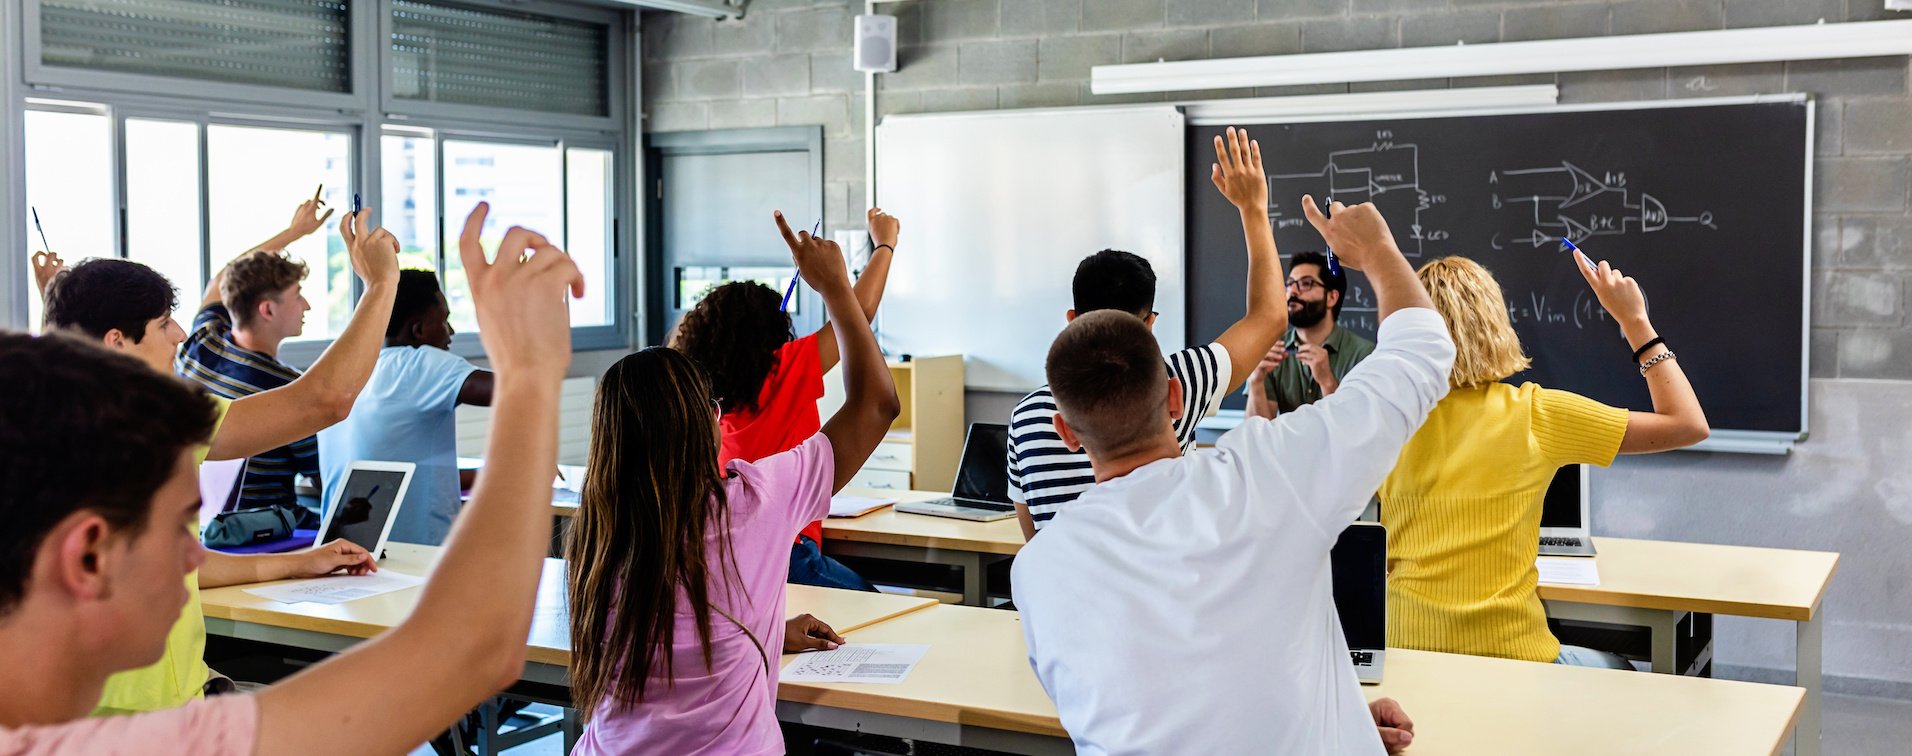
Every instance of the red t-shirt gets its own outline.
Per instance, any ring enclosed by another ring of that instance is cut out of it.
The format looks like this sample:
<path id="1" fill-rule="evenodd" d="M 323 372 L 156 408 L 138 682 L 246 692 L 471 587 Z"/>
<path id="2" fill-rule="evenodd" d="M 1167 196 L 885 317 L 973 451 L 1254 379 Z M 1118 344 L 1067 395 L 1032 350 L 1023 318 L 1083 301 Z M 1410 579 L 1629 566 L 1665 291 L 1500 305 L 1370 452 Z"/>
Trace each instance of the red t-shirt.
<path id="1" fill-rule="evenodd" d="M 812 334 L 787 342 L 777 350 L 777 362 L 765 379 L 757 399 L 758 409 L 753 412 L 741 410 L 726 412 L 721 417 L 720 465 L 727 465 L 733 458 L 754 463 L 767 457 L 793 449 L 821 431 L 821 422 L 817 403 L 824 395 L 823 373 L 818 352 L 818 334 Z M 821 521 L 805 526 L 800 533 L 820 544 L 822 540 Z"/>

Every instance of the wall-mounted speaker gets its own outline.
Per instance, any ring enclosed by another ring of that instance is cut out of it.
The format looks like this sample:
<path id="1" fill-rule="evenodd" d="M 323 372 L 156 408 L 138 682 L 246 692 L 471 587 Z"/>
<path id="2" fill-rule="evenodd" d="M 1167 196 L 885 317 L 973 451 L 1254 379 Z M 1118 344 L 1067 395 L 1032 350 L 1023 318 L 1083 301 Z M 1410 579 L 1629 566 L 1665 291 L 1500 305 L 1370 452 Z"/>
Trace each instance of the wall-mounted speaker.
<path id="1" fill-rule="evenodd" d="M 862 72 L 890 73 L 897 70 L 897 21 L 894 16 L 882 15 L 858 15 L 855 20 L 854 52 L 853 57 L 855 70 Z"/>

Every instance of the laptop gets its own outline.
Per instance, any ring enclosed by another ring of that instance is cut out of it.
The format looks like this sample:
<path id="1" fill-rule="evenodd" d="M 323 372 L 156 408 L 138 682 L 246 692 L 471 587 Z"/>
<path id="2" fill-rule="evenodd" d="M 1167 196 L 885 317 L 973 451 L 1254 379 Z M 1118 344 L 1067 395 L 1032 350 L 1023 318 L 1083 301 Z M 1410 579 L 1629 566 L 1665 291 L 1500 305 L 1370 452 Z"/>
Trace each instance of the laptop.
<path id="1" fill-rule="evenodd" d="M 900 502 L 894 506 L 898 512 L 946 517 L 984 522 L 1006 519 L 1014 516 L 1014 506 L 1007 494 L 1007 444 L 1008 426 L 1000 424 L 972 423 L 969 427 L 957 475 L 950 497 L 919 502 Z"/>
<path id="2" fill-rule="evenodd" d="M 317 543 L 327 543 L 340 538 L 350 541 L 374 555 L 382 555 L 387 539 L 417 466 L 412 462 L 355 461 L 349 466 L 342 482 L 326 481 L 326 489 L 332 492 L 330 505 L 326 508 Z"/>
<path id="3" fill-rule="evenodd" d="M 1590 517 L 1589 472 L 1586 465 L 1568 465 L 1557 471 L 1545 494 L 1540 528 L 1539 555 L 1546 556 L 1594 557 L 1596 553 L 1590 534 Z"/>
<path id="4" fill-rule="evenodd" d="M 1386 630 L 1386 529 L 1378 524 L 1356 522 L 1344 530 L 1331 552 L 1331 563 L 1334 600 L 1354 668 L 1361 684 L 1379 684 L 1382 679 Z"/>

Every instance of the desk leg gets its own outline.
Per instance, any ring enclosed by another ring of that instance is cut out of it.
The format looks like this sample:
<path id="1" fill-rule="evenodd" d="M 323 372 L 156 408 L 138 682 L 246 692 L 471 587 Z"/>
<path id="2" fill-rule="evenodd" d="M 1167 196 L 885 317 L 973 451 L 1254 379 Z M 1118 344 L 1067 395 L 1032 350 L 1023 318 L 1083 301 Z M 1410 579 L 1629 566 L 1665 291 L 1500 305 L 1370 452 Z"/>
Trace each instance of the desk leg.
<path id="1" fill-rule="evenodd" d="M 964 589 L 964 605 L 976 607 L 986 606 L 986 578 L 983 555 L 971 552 L 963 552 L 956 561 L 960 562 L 963 573 Z"/>
<path id="2" fill-rule="evenodd" d="M 1811 619 L 1797 623 L 1796 650 L 1796 685 L 1805 689 L 1805 694 L 1795 731 L 1795 756 L 1821 756 L 1822 634 L 1822 616 L 1816 611 Z"/>
<path id="3" fill-rule="evenodd" d="M 582 721 L 580 713 L 575 709 L 567 707 L 563 709 L 562 737 L 563 743 L 563 753 L 570 754 L 575 750 L 577 743 L 581 737 Z"/>

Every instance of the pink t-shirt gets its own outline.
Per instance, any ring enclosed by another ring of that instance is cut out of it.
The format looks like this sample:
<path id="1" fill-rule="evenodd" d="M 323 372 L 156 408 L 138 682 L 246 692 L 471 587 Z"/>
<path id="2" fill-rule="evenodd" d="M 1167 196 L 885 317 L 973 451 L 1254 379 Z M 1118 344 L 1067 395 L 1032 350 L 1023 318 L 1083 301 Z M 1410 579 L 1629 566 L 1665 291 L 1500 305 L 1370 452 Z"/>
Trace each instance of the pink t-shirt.
<path id="1" fill-rule="evenodd" d="M 255 698 L 249 695 L 228 695 L 194 701 L 182 707 L 132 715 L 88 718 L 60 724 L 12 729 L 0 728 L 0 756 L 37 756 L 57 754 L 193 754 L 197 756 L 251 756 L 255 748 L 258 708 Z"/>
<path id="2" fill-rule="evenodd" d="M 790 560 L 789 543 L 802 526 L 827 516 L 834 478 L 833 449 L 827 437 L 819 432 L 793 449 L 752 463 L 732 460 L 725 468 L 732 473 L 724 482 L 729 511 L 731 551 L 737 570 L 735 585 L 713 578 L 709 592 L 710 602 L 745 624 L 763 646 L 762 650 L 736 625 L 713 610 L 710 621 L 712 663 L 705 669 L 694 621 L 680 590 L 674 633 L 674 684 L 663 680 L 660 666 L 647 685 L 645 702 L 627 707 L 610 700 L 599 705 L 573 752 L 574 756 L 639 753 L 744 756 L 786 752 L 774 711 L 777 666 L 783 637 L 785 584 Z M 714 556 L 718 534 L 711 532 L 706 549 Z M 715 576 L 720 564 L 713 556 L 709 560 Z"/>

